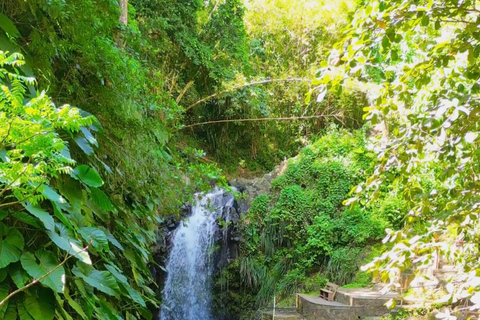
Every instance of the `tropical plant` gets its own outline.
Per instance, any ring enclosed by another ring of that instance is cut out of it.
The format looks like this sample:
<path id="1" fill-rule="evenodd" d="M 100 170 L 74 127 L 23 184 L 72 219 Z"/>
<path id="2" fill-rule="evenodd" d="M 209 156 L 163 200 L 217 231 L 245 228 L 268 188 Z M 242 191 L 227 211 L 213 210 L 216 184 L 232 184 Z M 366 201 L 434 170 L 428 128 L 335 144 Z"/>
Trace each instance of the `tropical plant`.
<path id="1" fill-rule="evenodd" d="M 410 209 L 404 229 L 389 232 L 385 241 L 391 244 L 391 249 L 368 265 L 369 269 L 379 274 L 393 286 L 398 286 L 397 272 L 414 267 L 417 275 L 439 255 L 449 263 L 456 264 L 459 273 L 449 280 L 447 301 L 452 304 L 469 298 L 473 306 L 466 309 L 478 309 L 480 305 L 478 251 L 478 200 L 479 196 L 478 173 L 478 130 L 480 80 L 480 36 L 478 32 L 480 17 L 477 1 L 365 1 L 359 9 L 344 41 L 331 52 L 329 60 L 322 63 L 321 77 L 314 83 L 320 88 L 334 89 L 343 86 L 355 85 L 370 89 L 371 107 L 367 108 L 366 119 L 373 124 L 383 126 L 383 134 L 376 148 L 379 161 L 374 173 L 358 191 L 374 200 L 386 184 L 400 185 L 402 199 Z M 427 187 L 424 183 L 426 175 L 434 182 Z M 443 313 L 453 320 L 463 309 L 455 314 Z M 426 228 L 417 228 L 420 222 Z"/>
<path id="2" fill-rule="evenodd" d="M 154 303 L 153 292 L 145 286 L 150 275 L 146 265 L 149 260 L 145 241 L 138 237 L 147 234 L 133 235 L 126 232 L 129 221 L 123 220 L 122 215 L 101 189 L 103 181 L 95 169 L 86 165 L 78 165 L 69 153 L 69 144 L 80 131 L 88 139 L 85 143 L 91 148 L 98 144 L 91 132 L 98 130 L 96 119 L 92 115 L 83 116 L 81 110 L 65 105 L 57 108 L 43 90 L 29 97 L 26 86 L 34 86 L 35 82 L 33 78 L 22 76 L 18 69 L 25 62 L 20 54 L 0 51 L 0 277 L 0 319 L 84 319 L 148 318 L 150 313 L 145 301 Z M 116 303 L 121 296 L 124 302 L 121 307 Z"/>

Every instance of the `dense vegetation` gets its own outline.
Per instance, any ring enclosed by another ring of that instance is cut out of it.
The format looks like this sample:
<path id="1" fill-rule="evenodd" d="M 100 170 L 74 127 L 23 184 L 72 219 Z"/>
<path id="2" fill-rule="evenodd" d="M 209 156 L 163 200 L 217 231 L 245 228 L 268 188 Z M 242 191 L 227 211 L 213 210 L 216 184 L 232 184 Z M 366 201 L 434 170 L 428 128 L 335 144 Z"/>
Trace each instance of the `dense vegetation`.
<path id="1" fill-rule="evenodd" d="M 378 163 L 373 174 L 363 185 L 366 190 L 353 200 L 366 196 L 372 202 L 386 185 L 398 185 L 401 189 L 401 196 L 410 208 L 405 226 L 397 231 L 390 231 L 386 239 L 393 247 L 368 266 L 394 287 L 399 280 L 394 273 L 411 268 L 421 277 L 421 270 L 440 255 L 449 263 L 457 264 L 458 274 L 450 278 L 446 297 L 450 304 L 469 298 L 474 310 L 478 308 L 480 294 L 476 293 L 479 281 L 478 220 L 478 133 L 480 61 L 479 32 L 480 17 L 477 1 L 387 1 L 368 1 L 357 12 L 344 42 L 333 51 L 320 73 L 318 84 L 333 89 L 353 83 L 372 89 L 371 107 L 367 108 L 366 118 L 373 124 L 382 123 L 385 128 L 385 135 L 377 145 Z M 438 316 L 452 319 L 466 311 L 459 307 L 453 315 L 448 311 Z M 372 69 L 379 76 L 372 78 Z M 432 183 L 425 183 L 429 177 Z"/>
<path id="2" fill-rule="evenodd" d="M 141 34 L 137 22 L 154 23 L 148 18 L 148 3 L 143 2 L 136 7 L 146 15 L 135 17 L 135 10 L 130 10 L 130 25 L 119 24 L 120 9 L 113 1 L 77 1 L 8 1 L 2 3 L 0 19 L 1 60 L 0 77 L 2 91 L 0 97 L 1 172 L 0 177 L 1 241 L 1 265 L 0 318 L 5 319 L 119 319 L 150 319 L 158 304 L 157 287 L 151 274 L 152 246 L 156 239 L 155 230 L 163 215 L 177 213 L 180 205 L 189 199 L 195 189 L 209 186 L 210 179 L 219 179 L 219 172 L 214 165 L 201 163 L 196 160 L 201 153 L 194 149 L 177 147 L 172 135 L 176 129 L 181 110 L 166 89 L 157 85 L 163 81 L 153 48 L 156 39 Z M 186 31 L 163 26 L 172 33 L 164 38 L 180 48 L 174 38 Z M 155 14 L 158 23 L 179 12 Z M 187 13 L 196 17 L 204 7 L 199 4 Z M 198 42 L 195 24 L 189 34 Z M 36 86 L 49 89 L 49 94 L 36 90 Z M 67 102 L 81 109 L 60 105 Z"/>
<path id="3" fill-rule="evenodd" d="M 285 173 L 273 181 L 272 192 L 256 198 L 241 223 L 242 233 L 241 256 L 219 277 L 218 286 L 229 289 L 217 298 L 243 310 L 227 310 L 237 314 L 268 303 L 273 295 L 284 297 L 297 290 L 315 290 L 327 279 L 343 284 L 353 281 L 364 285 L 371 279 L 357 270 L 369 255 L 373 259 L 366 268 L 393 287 L 399 284 L 398 272 L 411 268 L 418 274 L 440 254 L 447 263 L 456 263 L 459 273 L 449 281 L 447 309 L 469 300 L 474 310 L 480 306 L 478 202 L 478 138 L 480 78 L 480 12 L 476 1 L 437 0 L 341 1 L 234 0 L 214 1 L 189 0 L 4 0 L 0 5 L 0 319 L 151 319 L 160 302 L 151 271 L 156 267 L 151 255 L 156 229 L 164 216 L 175 215 L 196 190 L 207 190 L 212 182 L 223 183 L 221 167 L 230 175 L 260 173 L 290 157 Z M 387 227 L 386 246 L 368 252 L 383 236 Z"/>
<path id="4" fill-rule="evenodd" d="M 353 282 L 360 286 L 368 286 L 372 278 L 358 271 L 360 267 L 370 255 L 373 245 L 383 238 L 385 228 L 397 228 L 403 217 L 405 210 L 395 191 L 389 188 L 383 190 L 381 199 L 373 206 L 344 207 L 343 203 L 348 197 L 350 190 L 372 173 L 375 162 L 374 154 L 366 148 L 367 140 L 363 131 L 350 132 L 331 128 L 320 139 L 302 150 L 298 156 L 289 160 L 284 173 L 273 181 L 271 193 L 260 195 L 254 199 L 250 209 L 241 222 L 243 239 L 241 246 L 241 257 L 224 272 L 219 280 L 219 286 L 229 288 L 218 296 L 220 305 L 235 305 L 232 301 L 243 300 L 239 310 L 222 310 L 237 314 L 244 312 L 246 320 L 252 316 L 247 312 L 270 304 L 275 294 L 279 301 L 298 292 L 317 292 L 328 280 L 342 285 Z"/>
<path id="5" fill-rule="evenodd" d="M 202 117 L 195 122 L 242 119 L 253 119 L 247 122 L 211 123 L 194 127 L 201 136 L 206 135 L 206 149 L 230 172 L 237 170 L 238 163 L 242 161 L 247 170 L 255 171 L 270 170 L 286 157 L 295 156 L 301 148 L 312 142 L 311 137 L 324 129 L 327 123 L 334 122 L 345 127 L 357 128 L 362 125 L 362 109 L 366 102 L 364 94 L 358 91 L 346 90 L 344 92 L 331 94 L 321 103 L 314 101 L 306 102 L 305 95 L 311 86 L 311 81 L 321 61 L 327 57 L 328 49 L 335 41 L 340 39 L 338 31 L 347 23 L 349 14 L 353 12 L 355 5 L 354 1 L 342 0 L 332 7 L 330 2 L 304 0 L 300 1 L 277 1 L 246 1 L 245 25 L 249 38 L 249 57 L 246 68 L 233 79 L 224 83 L 223 94 L 215 97 L 216 108 L 208 109 L 201 105 L 194 107 L 203 109 Z M 268 121 L 259 121 L 262 119 L 272 119 Z"/>

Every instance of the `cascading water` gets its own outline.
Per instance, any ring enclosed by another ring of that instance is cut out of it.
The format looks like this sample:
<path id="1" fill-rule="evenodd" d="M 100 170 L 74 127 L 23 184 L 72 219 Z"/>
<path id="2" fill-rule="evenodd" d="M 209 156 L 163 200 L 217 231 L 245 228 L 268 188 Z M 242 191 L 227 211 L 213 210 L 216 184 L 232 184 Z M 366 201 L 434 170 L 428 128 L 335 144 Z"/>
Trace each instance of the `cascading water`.
<path id="1" fill-rule="evenodd" d="M 230 209 L 234 203 L 234 198 L 231 194 L 227 194 L 221 189 L 217 188 L 213 191 L 204 195 L 196 195 L 197 200 L 190 217 L 177 227 L 172 240 L 173 244 L 166 267 L 167 277 L 163 293 L 163 303 L 160 313 L 160 320 L 212 320 L 210 309 L 211 299 L 211 278 L 213 270 L 213 248 L 218 230 L 217 219 L 225 212 L 224 208 Z"/>

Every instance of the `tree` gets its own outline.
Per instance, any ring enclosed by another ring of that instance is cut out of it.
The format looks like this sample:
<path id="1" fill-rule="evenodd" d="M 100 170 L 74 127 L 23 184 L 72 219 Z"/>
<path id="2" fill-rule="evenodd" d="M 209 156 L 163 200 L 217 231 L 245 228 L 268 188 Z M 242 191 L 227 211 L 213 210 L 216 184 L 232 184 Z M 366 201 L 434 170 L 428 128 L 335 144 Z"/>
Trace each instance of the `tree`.
<path id="1" fill-rule="evenodd" d="M 373 1 L 365 2 L 356 13 L 353 22 L 344 39 L 330 54 L 329 60 L 322 63 L 321 75 L 315 83 L 319 91 L 327 87 L 331 90 L 346 86 L 362 86 L 370 92 L 371 106 L 365 109 L 367 120 L 372 124 L 384 123 L 389 133 L 375 144 L 379 162 L 374 173 L 358 191 L 368 196 L 368 200 L 375 200 L 383 186 L 390 183 L 400 186 L 403 198 L 410 203 L 403 230 L 389 232 L 385 241 L 391 245 L 389 250 L 367 267 L 396 287 L 399 281 L 393 274 L 411 267 L 416 268 L 416 276 L 420 275 L 420 266 L 430 265 L 438 252 L 451 263 L 456 263 L 459 271 L 447 287 L 450 304 L 467 299 L 474 305 L 456 311 L 479 308 L 480 254 L 477 243 L 479 236 L 479 202 L 480 196 L 479 138 L 480 46 L 480 12 L 475 1 L 436 1 Z M 426 177 L 430 177 L 433 183 L 426 185 Z M 360 200 L 359 195 L 351 200 Z"/>

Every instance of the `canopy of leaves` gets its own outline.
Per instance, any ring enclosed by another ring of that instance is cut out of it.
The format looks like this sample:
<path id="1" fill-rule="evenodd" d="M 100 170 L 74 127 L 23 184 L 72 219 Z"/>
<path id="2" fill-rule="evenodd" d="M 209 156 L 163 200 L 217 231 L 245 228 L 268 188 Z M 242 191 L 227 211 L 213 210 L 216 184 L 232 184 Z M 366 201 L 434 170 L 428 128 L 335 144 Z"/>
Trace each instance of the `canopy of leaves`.
<path id="1" fill-rule="evenodd" d="M 364 184 L 365 195 L 374 200 L 383 186 L 394 183 L 401 187 L 401 195 L 410 210 L 407 223 L 402 230 L 390 232 L 385 240 L 392 248 L 368 267 L 379 273 L 393 285 L 398 285 L 398 278 L 392 276 L 397 271 L 412 267 L 419 274 L 422 268 L 431 264 L 439 253 L 447 263 L 456 263 L 459 272 L 450 281 L 447 299 L 451 304 L 470 299 L 474 309 L 478 309 L 479 259 L 478 244 L 478 154 L 479 92 L 480 14 L 477 1 L 366 1 L 356 13 L 351 28 L 345 38 L 322 66 L 321 76 L 315 84 L 332 88 L 356 82 L 371 92 L 371 107 L 367 108 L 366 119 L 375 124 L 383 124 L 386 135 L 375 146 L 379 161 L 374 173 Z M 426 230 L 415 227 L 426 221 Z M 434 184 L 424 185 L 426 175 Z M 449 320 L 459 314 L 451 314 Z"/>
<path id="2" fill-rule="evenodd" d="M 361 116 L 365 101 L 363 94 L 349 90 L 342 93 L 332 94 L 321 101 L 305 102 L 305 93 L 310 88 L 309 80 L 314 77 L 317 66 L 325 57 L 326 51 L 339 37 L 339 31 L 344 26 L 355 7 L 355 1 L 342 1 L 333 3 L 326 1 L 286 1 L 282 0 L 262 1 L 245 1 L 245 12 L 246 44 L 244 49 L 249 51 L 248 63 L 242 68 L 238 68 L 234 78 L 223 78 L 215 96 L 197 105 L 191 103 L 186 120 L 187 127 L 195 125 L 191 130 L 203 144 L 207 151 L 230 171 L 236 171 L 238 162 L 242 161 L 247 168 L 253 171 L 271 170 L 274 166 L 285 158 L 296 155 L 300 149 L 312 141 L 311 136 L 322 132 L 328 122 L 334 122 L 347 127 L 360 127 L 362 122 Z M 236 123 L 235 119 L 252 119 Z M 299 120 L 287 120 L 292 117 L 299 117 Z M 282 120 L 276 118 L 288 118 Z"/>

